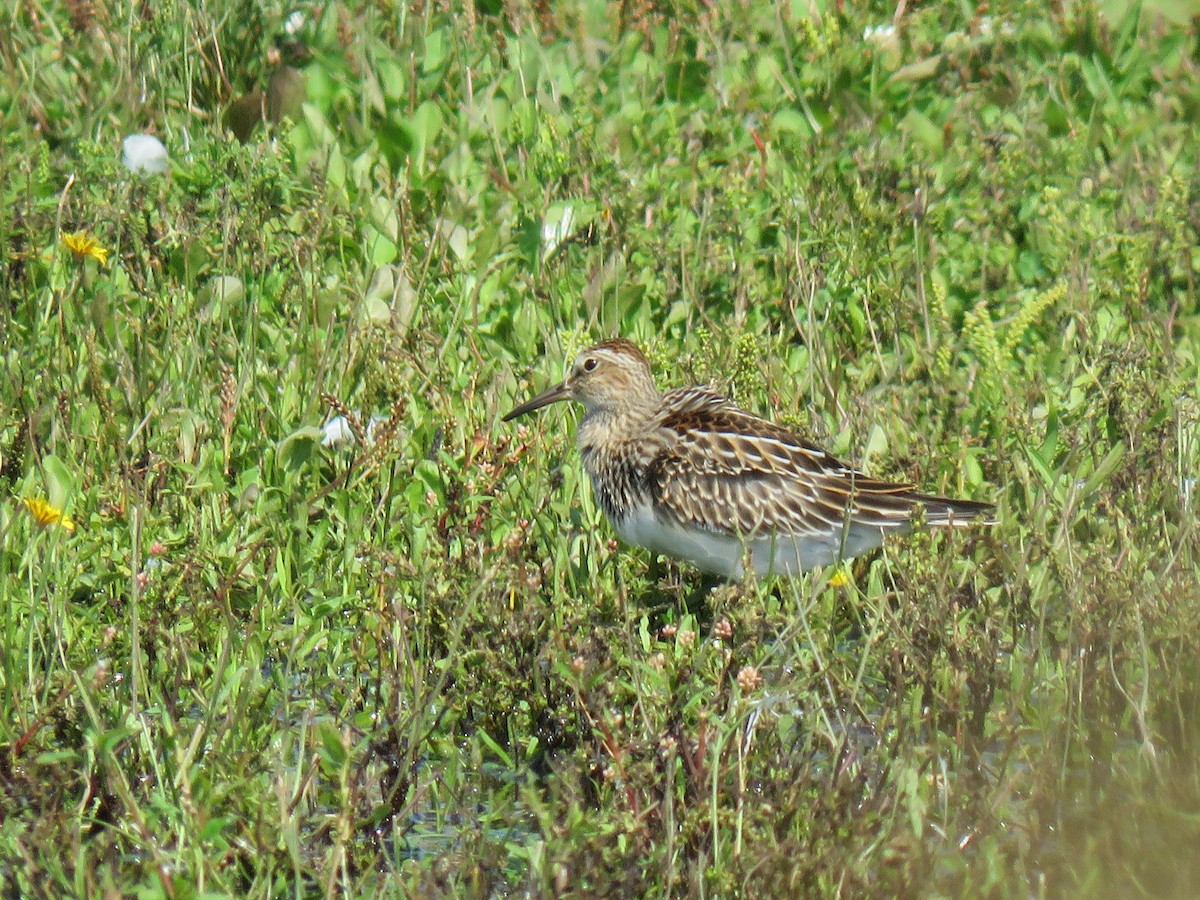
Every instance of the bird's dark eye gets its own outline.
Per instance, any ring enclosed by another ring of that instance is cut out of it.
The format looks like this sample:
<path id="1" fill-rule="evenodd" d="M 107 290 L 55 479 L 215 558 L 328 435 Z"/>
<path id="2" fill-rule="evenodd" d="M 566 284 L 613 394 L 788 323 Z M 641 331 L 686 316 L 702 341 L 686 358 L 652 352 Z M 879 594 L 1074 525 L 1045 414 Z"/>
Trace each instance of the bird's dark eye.
<path id="1" fill-rule="evenodd" d="M 586 372 L 590 372 L 596 369 L 599 361 L 593 357 L 586 358 L 583 363 L 583 370 Z"/>

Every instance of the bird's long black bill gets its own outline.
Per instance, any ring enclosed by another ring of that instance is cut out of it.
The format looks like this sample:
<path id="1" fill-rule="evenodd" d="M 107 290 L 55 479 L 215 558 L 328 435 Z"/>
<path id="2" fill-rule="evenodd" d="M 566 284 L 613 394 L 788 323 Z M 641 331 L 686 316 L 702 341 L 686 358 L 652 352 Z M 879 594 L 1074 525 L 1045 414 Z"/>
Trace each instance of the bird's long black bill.
<path id="1" fill-rule="evenodd" d="M 550 389 L 519 405 L 503 417 L 503 421 L 507 422 L 513 419 L 544 407 L 553 403 L 569 399 L 570 393 L 564 383 Z"/>

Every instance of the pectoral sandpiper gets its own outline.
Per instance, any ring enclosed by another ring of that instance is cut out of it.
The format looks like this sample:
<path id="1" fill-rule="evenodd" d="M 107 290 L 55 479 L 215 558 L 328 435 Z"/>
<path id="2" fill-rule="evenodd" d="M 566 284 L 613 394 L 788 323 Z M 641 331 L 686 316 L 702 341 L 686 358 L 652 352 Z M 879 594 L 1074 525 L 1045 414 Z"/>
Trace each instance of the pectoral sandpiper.
<path id="1" fill-rule="evenodd" d="M 503 419 L 507 421 L 559 401 L 575 400 L 586 409 L 577 431 L 577 442 L 597 499 L 622 541 L 691 562 L 705 571 L 732 578 L 742 577 L 747 560 L 756 573 L 789 575 L 857 556 L 881 545 L 886 534 L 910 532 L 917 510 L 923 508 L 925 525 L 957 526 L 981 519 L 991 521 L 992 505 L 917 493 L 912 486 L 870 478 L 788 430 L 749 413 L 708 389 L 693 387 L 659 393 L 646 357 L 631 341 L 617 339 L 604 341 L 578 354 L 565 381 L 513 409 Z"/>

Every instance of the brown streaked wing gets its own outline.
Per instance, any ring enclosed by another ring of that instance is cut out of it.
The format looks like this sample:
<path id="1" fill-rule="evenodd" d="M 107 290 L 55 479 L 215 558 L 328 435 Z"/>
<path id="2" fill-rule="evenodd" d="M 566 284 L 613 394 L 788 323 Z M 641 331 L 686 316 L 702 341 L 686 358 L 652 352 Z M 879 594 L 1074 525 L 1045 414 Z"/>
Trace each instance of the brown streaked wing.
<path id="1" fill-rule="evenodd" d="M 681 522 L 744 535 L 764 531 L 792 534 L 825 534 L 845 526 L 848 520 L 883 529 L 908 528 L 914 504 L 911 485 L 885 482 L 863 475 L 797 435 L 741 409 L 718 395 L 699 389 L 684 389 L 669 393 L 653 428 L 666 433 L 665 439 L 651 442 L 660 448 L 647 469 L 659 510 Z M 847 514 L 853 496 L 853 510 Z"/>

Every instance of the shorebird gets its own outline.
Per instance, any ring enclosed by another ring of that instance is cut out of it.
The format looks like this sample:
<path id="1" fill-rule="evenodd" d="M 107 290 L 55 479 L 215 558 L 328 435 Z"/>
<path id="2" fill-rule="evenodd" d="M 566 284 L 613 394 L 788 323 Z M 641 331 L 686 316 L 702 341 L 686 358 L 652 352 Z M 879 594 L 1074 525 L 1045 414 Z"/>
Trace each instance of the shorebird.
<path id="1" fill-rule="evenodd" d="M 975 521 L 994 522 L 992 504 L 922 494 L 908 484 L 887 482 L 867 476 L 812 443 L 700 386 L 659 392 L 646 356 L 630 341 L 613 338 L 578 353 L 564 381 L 514 408 L 503 418 L 506 422 L 559 401 L 581 402 L 585 413 L 577 428 L 577 443 L 597 500 L 622 542 L 689 562 L 707 572 L 734 579 L 743 577 L 747 565 L 760 575 L 790 575 L 857 556 L 882 545 L 885 535 L 910 532 L 920 518 L 928 526 L 961 526 Z"/>

